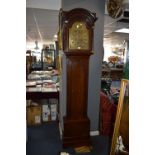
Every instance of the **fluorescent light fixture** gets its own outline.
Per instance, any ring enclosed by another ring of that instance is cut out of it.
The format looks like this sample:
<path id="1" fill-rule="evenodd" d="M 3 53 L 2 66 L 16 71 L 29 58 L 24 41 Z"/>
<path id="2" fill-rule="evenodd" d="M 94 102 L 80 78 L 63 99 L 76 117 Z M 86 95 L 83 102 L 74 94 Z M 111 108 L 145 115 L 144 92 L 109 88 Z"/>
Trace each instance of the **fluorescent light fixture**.
<path id="1" fill-rule="evenodd" d="M 129 33 L 129 29 L 127 28 L 123 28 L 118 30 L 114 31 L 116 32 L 123 33 Z"/>

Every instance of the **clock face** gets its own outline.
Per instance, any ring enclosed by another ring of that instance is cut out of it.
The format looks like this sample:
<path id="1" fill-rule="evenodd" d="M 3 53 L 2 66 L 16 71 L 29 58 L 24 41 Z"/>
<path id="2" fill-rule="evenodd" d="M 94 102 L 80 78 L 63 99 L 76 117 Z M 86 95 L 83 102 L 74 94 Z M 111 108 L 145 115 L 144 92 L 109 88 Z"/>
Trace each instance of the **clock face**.
<path id="1" fill-rule="evenodd" d="M 86 27 L 85 23 L 83 22 L 75 22 L 69 30 L 69 49 L 72 50 L 78 49 L 78 50 L 82 49 L 85 50 L 89 50 L 89 31 Z"/>

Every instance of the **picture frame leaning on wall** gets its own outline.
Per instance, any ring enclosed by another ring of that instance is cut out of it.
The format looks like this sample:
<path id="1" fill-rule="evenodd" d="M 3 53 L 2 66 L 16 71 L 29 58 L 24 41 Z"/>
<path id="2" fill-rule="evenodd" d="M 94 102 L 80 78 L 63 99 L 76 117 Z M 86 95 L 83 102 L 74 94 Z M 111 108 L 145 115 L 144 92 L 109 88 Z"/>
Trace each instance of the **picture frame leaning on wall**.
<path id="1" fill-rule="evenodd" d="M 116 117 L 113 134 L 112 140 L 111 144 L 110 155 L 128 155 L 129 153 L 129 80 L 125 79 L 122 79 L 121 81 L 121 85 L 119 99 L 117 109 Z"/>

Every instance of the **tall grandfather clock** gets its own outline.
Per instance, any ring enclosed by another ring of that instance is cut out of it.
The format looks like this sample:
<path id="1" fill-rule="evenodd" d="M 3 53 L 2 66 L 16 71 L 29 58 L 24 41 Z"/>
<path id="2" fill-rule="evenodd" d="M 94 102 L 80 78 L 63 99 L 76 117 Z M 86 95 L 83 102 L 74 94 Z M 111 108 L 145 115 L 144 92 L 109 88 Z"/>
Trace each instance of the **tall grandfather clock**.
<path id="1" fill-rule="evenodd" d="M 97 19 L 96 14 L 81 8 L 77 8 L 70 11 L 66 11 L 60 10 L 60 24 L 61 30 L 60 30 L 62 38 L 62 48 L 64 53 L 66 57 L 66 65 L 67 69 L 66 73 L 67 79 L 67 102 L 66 115 L 64 118 L 63 147 L 73 146 L 83 146 L 83 145 L 87 146 L 91 145 L 90 136 L 90 121 L 87 115 L 88 89 L 88 84 L 89 58 L 92 53 L 93 37 L 93 30 L 94 24 Z"/>

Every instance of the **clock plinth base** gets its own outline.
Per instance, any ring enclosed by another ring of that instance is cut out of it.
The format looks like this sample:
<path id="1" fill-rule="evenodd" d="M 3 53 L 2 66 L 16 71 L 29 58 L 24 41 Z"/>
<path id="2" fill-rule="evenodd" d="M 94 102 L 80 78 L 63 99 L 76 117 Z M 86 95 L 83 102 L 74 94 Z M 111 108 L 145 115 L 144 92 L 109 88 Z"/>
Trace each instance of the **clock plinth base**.
<path id="1" fill-rule="evenodd" d="M 63 142 L 63 146 L 64 148 L 72 146 L 74 147 L 83 146 L 91 146 L 90 133 L 90 120 L 88 118 L 76 120 L 71 120 L 64 118 L 64 125 Z"/>

